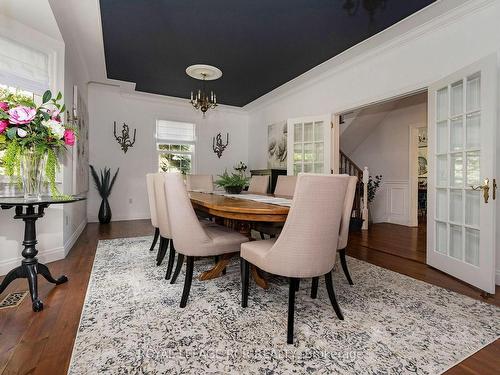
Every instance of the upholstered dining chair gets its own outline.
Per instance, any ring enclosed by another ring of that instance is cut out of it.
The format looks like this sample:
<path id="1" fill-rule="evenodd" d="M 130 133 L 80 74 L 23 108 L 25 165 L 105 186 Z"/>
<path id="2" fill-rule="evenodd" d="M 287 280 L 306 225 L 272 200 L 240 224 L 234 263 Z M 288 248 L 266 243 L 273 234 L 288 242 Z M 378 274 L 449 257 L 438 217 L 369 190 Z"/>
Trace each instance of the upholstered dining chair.
<path id="1" fill-rule="evenodd" d="M 297 176 L 289 176 L 279 175 L 277 181 L 276 186 L 274 191 L 274 195 L 279 196 L 289 197 L 293 197 L 297 180 Z M 265 239 L 265 234 L 269 235 L 272 238 L 279 234 L 283 227 L 283 223 L 255 223 L 252 228 L 254 230 L 260 233 L 261 239 Z"/>
<path id="2" fill-rule="evenodd" d="M 158 267 L 162 263 L 170 244 L 170 249 L 165 279 L 169 279 L 172 271 L 175 258 L 175 249 L 171 233 L 167 202 L 165 196 L 164 173 L 158 173 L 154 175 L 154 182 L 156 202 L 156 211 L 160 234 L 160 248 L 156 259 Z"/>
<path id="3" fill-rule="evenodd" d="M 213 180 L 213 175 L 199 175 L 187 174 L 186 177 L 186 187 L 188 191 L 199 191 L 208 193 L 212 193 L 214 189 Z"/>
<path id="4" fill-rule="evenodd" d="M 248 190 L 249 193 L 258 194 L 267 194 L 268 190 L 269 182 L 269 176 L 252 176 L 250 180 L 250 182 Z"/>
<path id="5" fill-rule="evenodd" d="M 297 181 L 297 176 L 291 176 L 279 175 L 277 179 L 277 181 L 275 189 L 273 193 L 274 195 L 278 196 L 293 197 L 294 194 Z"/>
<path id="6" fill-rule="evenodd" d="M 156 210 L 156 203 L 154 185 L 154 174 L 149 172 L 146 176 L 146 181 L 148 198 L 151 220 L 151 224 L 155 229 L 153 241 L 151 245 L 150 250 L 152 252 L 155 247 L 160 233 L 159 230 L 157 217 Z"/>
<path id="7" fill-rule="evenodd" d="M 348 269 L 346 257 L 346 249 L 348 241 L 350 218 L 351 218 L 353 202 L 355 197 L 356 188 L 358 180 L 356 176 L 349 176 L 349 180 L 345 197 L 339 233 L 337 248 L 342 268 L 347 280 L 350 285 L 354 285 Z M 316 299 L 319 279 L 317 277 L 312 279 L 311 298 Z"/>
<path id="8" fill-rule="evenodd" d="M 340 175 L 327 175 L 305 174 L 300 173 L 298 178 L 294 198 L 286 221 L 280 236 L 276 239 L 243 243 L 241 247 L 242 289 L 242 307 L 247 307 L 248 303 L 249 277 L 249 269 L 250 263 L 267 272 L 289 278 L 288 324 L 287 343 L 293 344 L 295 294 L 299 278 L 311 278 L 324 275 L 326 283 L 330 301 L 339 319 L 343 320 L 343 316 L 335 296 L 331 272 L 335 264 L 336 254 L 336 246 L 338 242 L 340 224 L 349 177 Z"/>
<path id="9" fill-rule="evenodd" d="M 199 222 L 191 203 L 187 191 L 180 174 L 169 173 L 164 175 L 165 189 L 172 234 L 178 254 L 186 257 L 186 269 L 184 285 L 180 306 L 182 309 L 186 306 L 189 296 L 192 280 L 194 263 L 195 257 L 210 257 L 222 255 L 239 251 L 241 244 L 248 241 L 247 237 L 226 227 L 214 224 L 208 225 L 203 225 Z"/>

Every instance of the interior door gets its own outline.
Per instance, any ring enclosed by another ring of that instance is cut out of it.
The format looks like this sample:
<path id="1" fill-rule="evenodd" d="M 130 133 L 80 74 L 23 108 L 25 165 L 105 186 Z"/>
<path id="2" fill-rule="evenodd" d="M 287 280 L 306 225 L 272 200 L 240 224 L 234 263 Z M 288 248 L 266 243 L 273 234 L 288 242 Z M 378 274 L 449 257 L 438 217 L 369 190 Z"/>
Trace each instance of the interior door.
<path id="1" fill-rule="evenodd" d="M 495 147 L 496 133 L 496 98 L 497 90 L 496 55 L 484 59 L 449 76 L 429 87 L 428 96 L 429 153 L 427 233 L 427 263 L 432 266 L 479 288 L 489 293 L 495 293 L 495 222 L 496 218 L 494 190 L 496 151 Z"/>
<path id="2" fill-rule="evenodd" d="M 291 119 L 287 120 L 287 128 L 288 138 L 287 147 L 288 151 L 287 162 L 287 175 L 296 175 L 301 172 L 308 173 L 315 173 L 330 174 L 331 162 L 331 115 L 325 115 Z"/>

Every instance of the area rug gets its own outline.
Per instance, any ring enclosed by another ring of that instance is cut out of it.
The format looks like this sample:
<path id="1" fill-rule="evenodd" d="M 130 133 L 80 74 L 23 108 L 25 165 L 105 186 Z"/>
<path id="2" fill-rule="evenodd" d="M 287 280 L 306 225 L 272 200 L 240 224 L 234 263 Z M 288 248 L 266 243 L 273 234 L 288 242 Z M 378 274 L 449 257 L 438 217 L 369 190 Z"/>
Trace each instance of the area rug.
<path id="1" fill-rule="evenodd" d="M 284 279 L 274 277 L 270 279 L 270 289 L 266 291 L 251 283 L 248 309 L 240 308 L 240 281 L 239 266 L 236 259 L 230 266 L 226 275 L 217 279 L 203 282 L 194 279 L 186 309 L 179 308 L 184 273 L 174 286 L 164 279 L 166 265 L 155 266 L 156 252 L 149 252 L 151 237 L 105 240 L 99 242 L 69 370 L 70 374 L 301 374 L 440 374 L 498 338 L 500 334 L 500 309 L 464 296 L 352 258 L 347 259 L 356 285 L 348 285 L 341 271 L 333 272 L 336 294 L 345 317 L 344 321 L 338 320 L 329 301 L 323 279 L 320 284 L 317 300 L 309 298 L 310 281 L 302 280 L 296 300 L 295 331 L 294 345 L 286 345 L 288 283 Z M 213 260 L 195 261 L 195 275 L 211 267 Z"/>

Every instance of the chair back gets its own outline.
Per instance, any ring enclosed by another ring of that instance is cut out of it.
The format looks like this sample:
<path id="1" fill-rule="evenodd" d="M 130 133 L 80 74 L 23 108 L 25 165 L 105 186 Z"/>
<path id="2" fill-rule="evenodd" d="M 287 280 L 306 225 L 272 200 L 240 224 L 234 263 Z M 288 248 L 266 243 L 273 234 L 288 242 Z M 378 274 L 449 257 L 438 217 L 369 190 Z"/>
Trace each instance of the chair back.
<path id="1" fill-rule="evenodd" d="M 212 193 L 214 189 L 213 180 L 213 175 L 194 175 L 188 174 L 186 177 L 186 186 L 188 191 L 200 191 L 208 193 Z"/>
<path id="2" fill-rule="evenodd" d="M 275 189 L 274 194 L 280 196 L 288 196 L 293 197 L 297 181 L 297 176 L 291 176 L 279 175 L 277 181 L 277 183 Z"/>
<path id="3" fill-rule="evenodd" d="M 324 275 L 333 269 L 335 262 L 341 218 L 343 212 L 345 196 L 349 180 L 349 176 L 337 175 L 301 174 L 298 177 L 293 201 L 288 216 L 281 234 L 267 254 L 265 260 L 277 274 L 290 277 L 312 277 Z"/>
<path id="4" fill-rule="evenodd" d="M 358 179 L 356 176 L 349 176 L 349 180 L 345 197 L 344 204 L 343 212 L 340 227 L 339 236 L 337 248 L 340 250 L 346 248 L 348 241 L 349 228 L 350 224 L 350 220 L 352 213 L 352 209 L 355 196 Z"/>
<path id="5" fill-rule="evenodd" d="M 205 243 L 209 243 L 211 239 L 206 233 L 199 221 L 193 208 L 181 175 L 177 173 L 167 173 L 162 176 L 165 187 L 165 192 L 167 204 L 169 208 L 168 213 L 170 220 L 170 225 L 172 233 L 172 237 L 177 251 L 183 254 L 189 254 Z"/>
<path id="6" fill-rule="evenodd" d="M 160 233 L 162 237 L 171 239 L 172 237 L 168 212 L 168 207 L 165 195 L 164 176 L 163 178 L 164 173 L 158 173 L 154 175 L 155 201 L 156 199 L 156 214 L 158 222 L 158 226 Z"/>
<path id="7" fill-rule="evenodd" d="M 155 196 L 154 179 L 154 173 L 150 173 L 146 174 L 146 180 L 148 199 L 151 219 L 151 223 L 153 227 L 158 228 L 158 223 L 156 209 L 156 200 Z"/>
<path id="8" fill-rule="evenodd" d="M 248 190 L 249 193 L 258 194 L 267 194 L 268 190 L 269 182 L 269 176 L 252 176 L 250 182 Z"/>

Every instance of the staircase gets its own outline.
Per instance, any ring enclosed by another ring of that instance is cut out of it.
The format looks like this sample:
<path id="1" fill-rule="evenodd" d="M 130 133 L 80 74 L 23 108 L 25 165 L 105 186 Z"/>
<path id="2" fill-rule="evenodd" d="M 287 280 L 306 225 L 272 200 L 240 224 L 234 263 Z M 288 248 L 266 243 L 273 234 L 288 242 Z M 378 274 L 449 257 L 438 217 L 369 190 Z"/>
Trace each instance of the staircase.
<path id="1" fill-rule="evenodd" d="M 358 179 L 355 196 L 353 204 L 353 217 L 362 218 L 362 208 L 361 198 L 363 191 L 363 170 L 354 163 L 347 155 L 340 151 L 339 174 L 347 174 L 351 176 L 356 176 Z"/>

